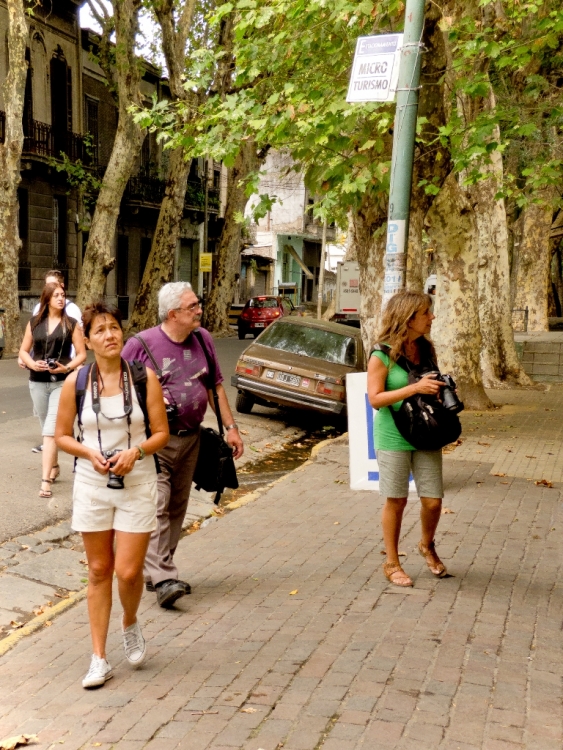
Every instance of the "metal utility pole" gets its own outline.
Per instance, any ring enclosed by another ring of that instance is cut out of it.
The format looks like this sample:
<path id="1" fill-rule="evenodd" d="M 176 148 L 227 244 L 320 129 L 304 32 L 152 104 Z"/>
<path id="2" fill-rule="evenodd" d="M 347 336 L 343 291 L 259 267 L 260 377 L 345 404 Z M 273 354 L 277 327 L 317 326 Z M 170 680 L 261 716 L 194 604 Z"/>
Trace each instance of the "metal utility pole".
<path id="1" fill-rule="evenodd" d="M 407 0 L 405 16 L 404 39 L 401 51 L 394 130 L 385 261 L 384 291 L 382 303 L 384 307 L 390 297 L 405 286 L 407 248 L 414 151 L 419 96 L 423 26 L 425 0 Z"/>
<path id="2" fill-rule="evenodd" d="M 325 217 L 323 224 L 321 254 L 321 262 L 319 272 L 317 300 L 317 319 L 321 320 L 322 310 L 322 305 L 324 286 L 325 265 L 326 249 L 327 221 Z"/>

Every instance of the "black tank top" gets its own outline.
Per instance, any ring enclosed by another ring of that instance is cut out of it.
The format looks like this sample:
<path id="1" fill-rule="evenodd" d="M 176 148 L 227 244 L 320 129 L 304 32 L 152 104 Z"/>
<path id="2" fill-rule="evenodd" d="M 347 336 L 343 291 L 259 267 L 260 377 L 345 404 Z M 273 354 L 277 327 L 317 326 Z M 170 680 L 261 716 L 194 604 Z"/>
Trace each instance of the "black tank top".
<path id="1" fill-rule="evenodd" d="M 64 327 L 61 320 L 51 334 L 48 334 L 48 320 L 46 318 L 32 329 L 33 341 L 33 357 L 35 361 L 53 358 L 65 366 L 71 361 L 72 336 L 76 323 L 74 319 L 68 317 Z M 38 382 L 51 382 L 62 381 L 68 376 L 64 373 L 51 374 L 47 371 L 36 372 L 32 370 L 30 374 L 30 380 Z M 33 327 L 34 318 L 32 318 L 31 323 Z"/>

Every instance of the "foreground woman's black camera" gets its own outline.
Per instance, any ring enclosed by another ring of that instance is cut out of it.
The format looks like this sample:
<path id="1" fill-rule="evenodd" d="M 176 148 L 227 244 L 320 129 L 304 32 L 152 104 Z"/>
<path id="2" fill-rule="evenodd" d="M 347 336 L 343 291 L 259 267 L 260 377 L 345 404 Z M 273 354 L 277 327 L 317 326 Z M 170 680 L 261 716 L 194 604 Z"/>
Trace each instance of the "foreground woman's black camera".
<path id="1" fill-rule="evenodd" d="M 124 488 L 124 477 L 115 474 L 110 470 L 108 476 L 107 488 L 120 490 Z M 110 459 L 119 453 L 122 449 L 116 449 L 110 450 L 102 451 L 102 454 L 106 460 Z"/>
<path id="2" fill-rule="evenodd" d="M 440 391 L 440 399 L 444 408 L 456 414 L 460 412 L 464 409 L 464 404 L 458 397 L 456 391 L 456 384 L 453 378 L 447 374 L 442 374 L 436 370 L 422 373 L 420 377 L 424 377 L 430 375 L 434 375 L 436 380 L 444 384 Z"/>

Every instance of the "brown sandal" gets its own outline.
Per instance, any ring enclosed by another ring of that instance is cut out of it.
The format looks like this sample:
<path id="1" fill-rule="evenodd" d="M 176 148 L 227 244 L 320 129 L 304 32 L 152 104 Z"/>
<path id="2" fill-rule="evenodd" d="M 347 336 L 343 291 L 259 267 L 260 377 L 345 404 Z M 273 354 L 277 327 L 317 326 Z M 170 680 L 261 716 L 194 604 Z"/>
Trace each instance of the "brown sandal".
<path id="1" fill-rule="evenodd" d="M 447 570 L 444 564 L 442 563 L 435 550 L 435 544 L 433 540 L 426 548 L 421 541 L 418 545 L 418 550 L 420 554 L 426 561 L 428 567 L 432 574 L 439 578 L 445 577 L 447 574 Z"/>
<path id="2" fill-rule="evenodd" d="M 405 573 L 400 564 L 386 562 L 383 565 L 383 571 L 385 576 L 391 584 L 401 587 L 413 587 L 413 580 Z M 398 575 L 402 576 L 402 582 L 393 577 Z"/>
<path id="3" fill-rule="evenodd" d="M 39 497 L 48 499 L 51 498 L 53 494 L 51 490 L 44 490 L 41 488 L 39 492 Z M 46 483 L 50 485 L 51 483 L 52 485 L 53 480 L 49 479 L 42 479 L 40 484 Z"/>

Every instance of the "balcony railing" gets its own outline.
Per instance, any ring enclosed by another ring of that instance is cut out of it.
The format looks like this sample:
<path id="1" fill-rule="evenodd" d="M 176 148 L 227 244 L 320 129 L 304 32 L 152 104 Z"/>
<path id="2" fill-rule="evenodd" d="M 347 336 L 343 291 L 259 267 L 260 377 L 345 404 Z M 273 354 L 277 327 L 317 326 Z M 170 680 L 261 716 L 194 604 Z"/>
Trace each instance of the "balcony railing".
<path id="1" fill-rule="evenodd" d="M 160 205 L 165 194 L 166 182 L 154 176 L 139 174 L 128 181 L 124 196 L 124 200 L 132 203 Z M 200 181 L 188 181 L 185 199 L 185 208 L 203 210 L 205 198 L 203 187 Z M 220 201 L 219 189 L 208 189 L 208 205 L 210 211 L 215 212 L 219 209 Z"/>
<path id="2" fill-rule="evenodd" d="M 62 152 L 66 154 L 70 160 L 75 161 L 79 159 L 88 165 L 93 163 L 93 158 L 87 151 L 82 137 L 74 133 L 63 131 L 53 131 L 51 125 L 34 120 L 29 120 L 24 123 L 24 136 L 23 153 L 27 155 L 35 155 L 47 158 L 48 157 L 60 158 Z M 5 112 L 0 111 L 0 143 L 5 141 Z"/>

